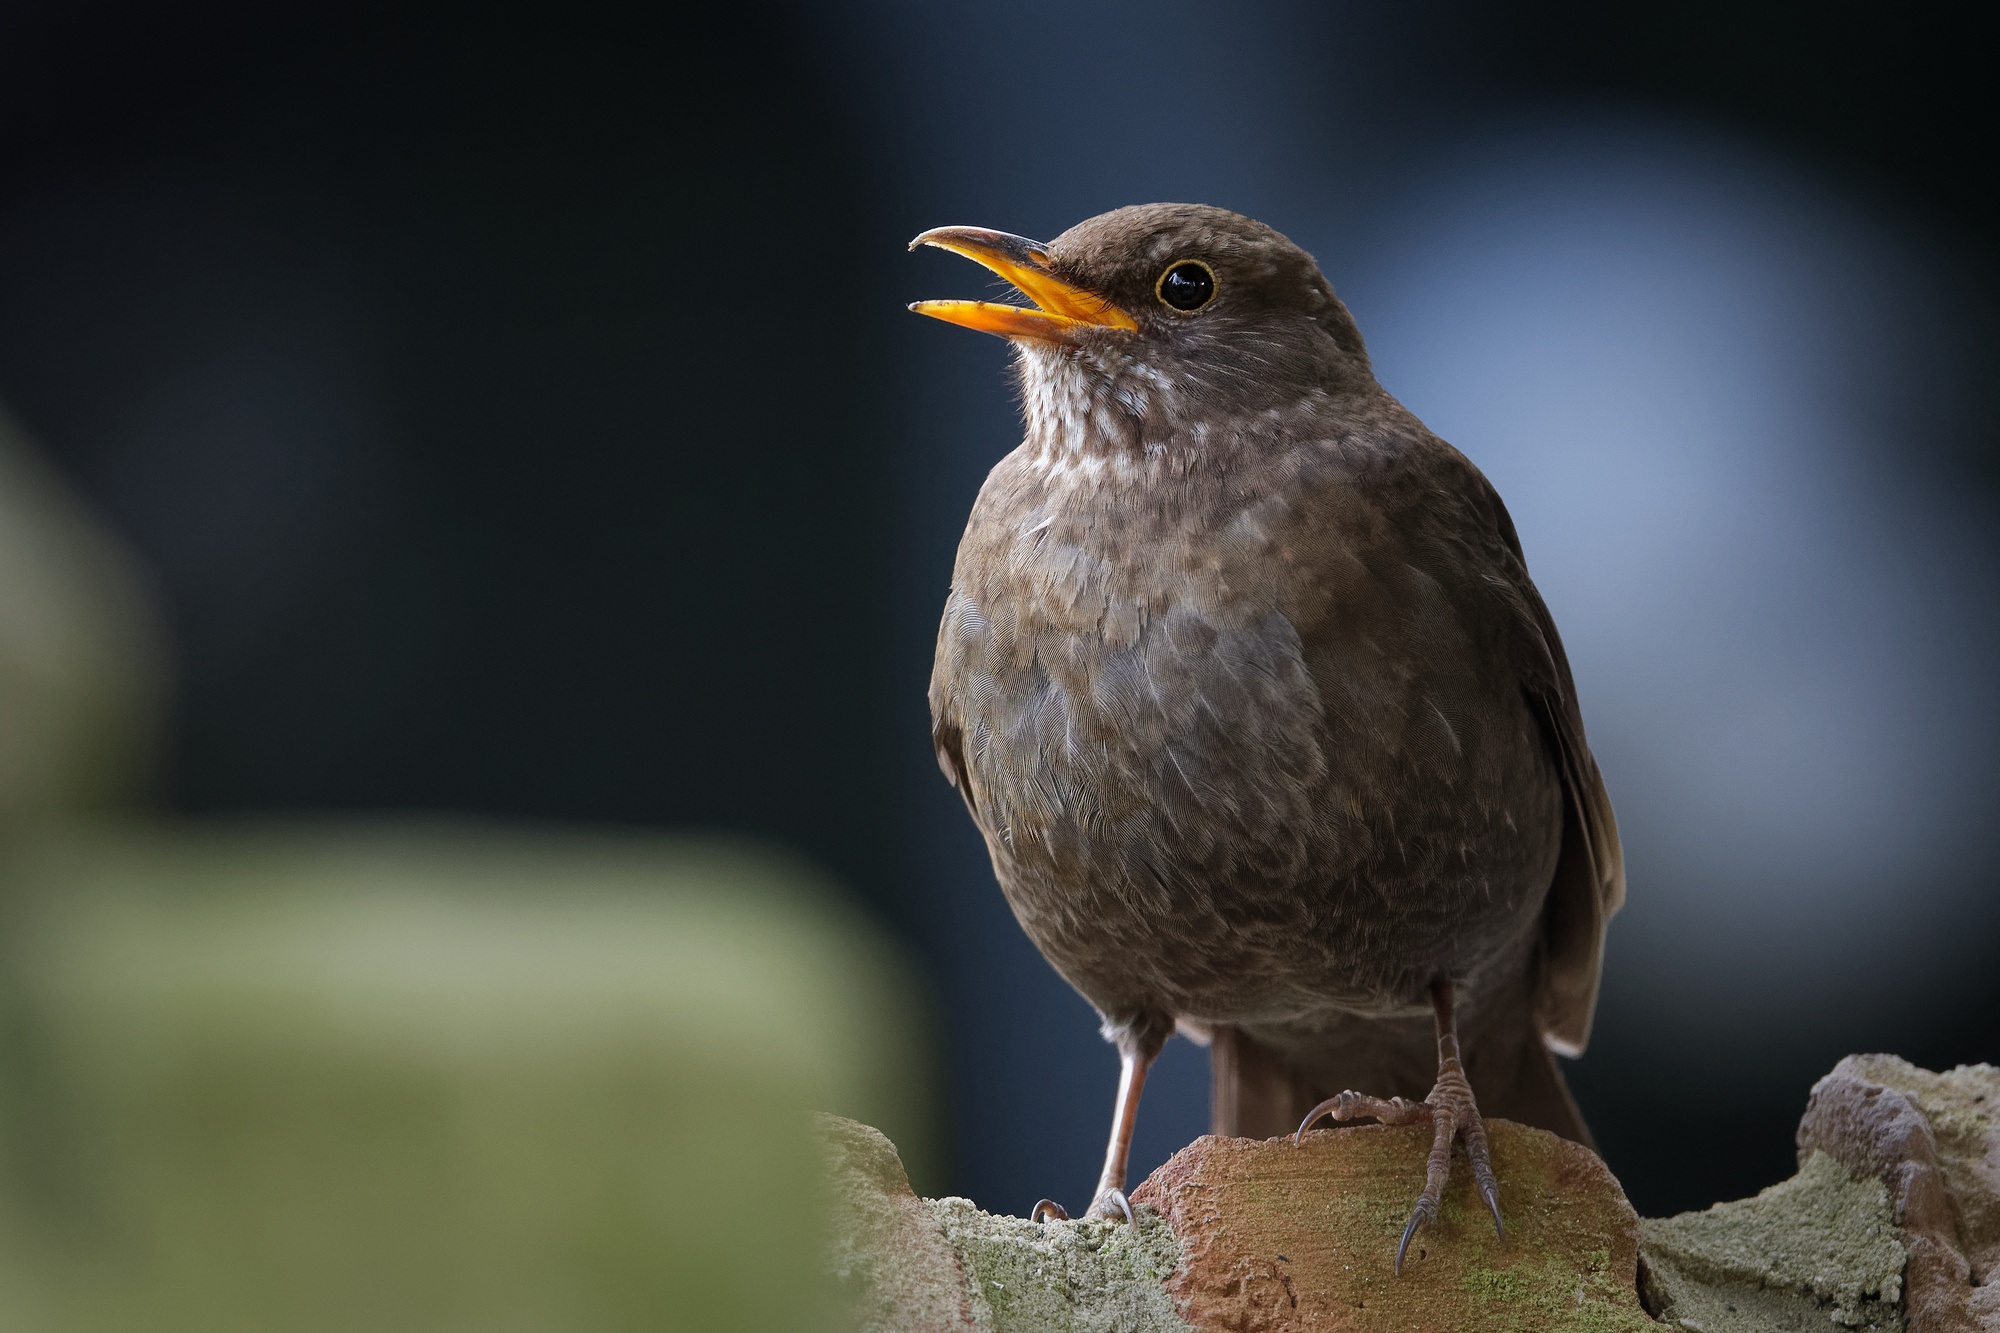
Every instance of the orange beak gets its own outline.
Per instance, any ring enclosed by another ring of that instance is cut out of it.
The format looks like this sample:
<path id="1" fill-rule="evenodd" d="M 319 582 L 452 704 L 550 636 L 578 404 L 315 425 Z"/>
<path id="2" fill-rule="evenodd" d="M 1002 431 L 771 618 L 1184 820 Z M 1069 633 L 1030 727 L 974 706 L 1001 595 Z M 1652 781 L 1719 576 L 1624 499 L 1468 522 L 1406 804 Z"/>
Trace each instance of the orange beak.
<path id="1" fill-rule="evenodd" d="M 1086 326 L 1136 331 L 1132 318 L 1100 296 L 1055 276 L 1048 268 L 1049 257 L 1040 244 L 1021 237 L 981 228 L 949 227 L 927 231 L 910 242 L 911 251 L 921 245 L 937 246 L 971 258 L 1010 282 L 1032 301 L 1036 308 L 970 300 L 930 300 L 910 304 L 912 311 L 995 335 L 1074 345 L 1075 331 Z"/>

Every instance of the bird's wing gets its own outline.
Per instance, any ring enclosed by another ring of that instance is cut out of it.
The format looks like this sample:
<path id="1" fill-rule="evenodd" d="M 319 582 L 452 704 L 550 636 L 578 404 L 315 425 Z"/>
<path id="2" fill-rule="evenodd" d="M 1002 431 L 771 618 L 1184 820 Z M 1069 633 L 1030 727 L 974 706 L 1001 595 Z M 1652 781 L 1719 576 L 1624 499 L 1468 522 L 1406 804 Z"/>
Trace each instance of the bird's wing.
<path id="1" fill-rule="evenodd" d="M 969 602 L 955 589 L 947 599 L 940 623 L 937 656 L 928 693 L 931 713 L 934 752 L 942 773 L 960 794 L 976 824 L 982 825 L 966 756 L 964 726 L 957 696 L 958 672 L 952 668 L 962 646 L 967 620 L 981 625 Z"/>
<path id="2" fill-rule="evenodd" d="M 932 732 L 935 754 L 940 768 L 947 779 L 960 794 L 977 823 L 979 813 L 973 794 L 965 757 L 963 730 L 955 720 L 941 714 L 934 716 Z"/>
<path id="3" fill-rule="evenodd" d="M 1496 493 L 1492 495 L 1504 537 L 1518 564 L 1518 576 L 1509 580 L 1518 614 L 1532 641 L 1523 669 L 1523 686 L 1558 767 L 1566 800 L 1559 861 L 1542 920 L 1543 950 L 1535 997 L 1536 1020 L 1546 1044 L 1561 1055 L 1578 1056 L 1587 1044 L 1598 994 L 1606 924 L 1625 898 L 1625 876 L 1616 820 L 1599 771 L 1587 743 L 1571 670 L 1552 616 L 1527 574 L 1516 533 Z"/>

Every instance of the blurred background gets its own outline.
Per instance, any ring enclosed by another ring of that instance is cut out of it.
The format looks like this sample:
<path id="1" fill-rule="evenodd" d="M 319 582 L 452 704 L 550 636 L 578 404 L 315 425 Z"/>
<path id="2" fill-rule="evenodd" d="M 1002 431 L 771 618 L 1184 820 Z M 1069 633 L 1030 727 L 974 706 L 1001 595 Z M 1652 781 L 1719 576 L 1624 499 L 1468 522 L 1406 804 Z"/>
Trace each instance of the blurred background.
<path id="1" fill-rule="evenodd" d="M 25 902 L 60 884 L 166 883 L 166 862 L 280 844 L 273 878 L 442 892 L 468 924 L 489 919 L 479 894 L 619 900 L 665 942 L 688 934 L 647 903 L 733 900 L 750 969 L 784 960 L 815 911 L 845 921 L 826 984 L 860 1026 L 827 1049 L 837 1070 L 795 1093 L 896 1123 L 919 1188 L 1021 1213 L 1041 1194 L 1080 1204 L 1095 1178 L 1116 1070 L 1091 1016 L 1022 938 L 930 750 L 923 687 L 955 542 L 982 476 L 1019 438 L 1003 344 L 905 314 L 905 301 L 986 290 L 964 261 L 902 248 L 922 228 L 968 222 L 1046 238 L 1103 209 L 1162 198 L 1216 203 L 1265 219 L 1314 253 L 1361 323 L 1383 383 L 1494 478 L 1564 635 L 1626 841 L 1631 903 L 1614 924 L 1595 1044 L 1569 1075 L 1610 1163 L 1646 1215 L 1745 1195 L 1790 1173 L 1792 1129 L 1812 1082 L 1846 1052 L 1889 1049 L 1928 1067 L 2000 1058 L 1996 788 L 2000 455 L 1995 412 L 1995 148 L 1971 39 L 1934 9 L 1846 10 L 1768 0 L 1644 7 L 1440 0 L 1418 4 L 733 4 L 712 9 L 14 0 L 0 10 L 0 399 L 9 415 L 7 531 L 0 531 L 0 773 Z M 1175 1040 L 1146 1098 L 1134 1168 L 1141 1174 L 1206 1127 L 1206 1053 Z M 20 926 L 23 976 L 73 942 L 140 926 Z M 146 816 L 155 844 L 49 830 L 111 809 Z M 720 835 L 751 870 L 687 870 Z M 400 938 L 392 905 L 355 938 Z"/>

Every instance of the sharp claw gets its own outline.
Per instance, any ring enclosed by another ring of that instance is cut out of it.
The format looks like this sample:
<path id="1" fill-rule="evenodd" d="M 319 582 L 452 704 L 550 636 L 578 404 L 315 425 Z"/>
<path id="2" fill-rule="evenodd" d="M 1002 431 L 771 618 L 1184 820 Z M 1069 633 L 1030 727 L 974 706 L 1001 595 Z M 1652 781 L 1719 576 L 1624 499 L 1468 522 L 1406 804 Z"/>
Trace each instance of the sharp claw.
<path id="1" fill-rule="evenodd" d="M 1295 1147 L 1302 1146 L 1303 1133 L 1320 1118 L 1336 1109 L 1340 1099 L 1336 1097 L 1325 1100 L 1310 1111 L 1300 1125 L 1295 1135 Z"/>
<path id="2" fill-rule="evenodd" d="M 1312 1121 L 1332 1107 L 1337 1121 L 1371 1115 L 1385 1124 L 1431 1123 L 1435 1130 L 1426 1170 L 1426 1183 L 1402 1235 L 1395 1254 L 1394 1273 L 1401 1274 L 1410 1244 L 1418 1231 L 1435 1220 L 1450 1177 L 1453 1140 L 1463 1138 L 1476 1189 L 1493 1218 L 1498 1238 L 1506 1239 L 1484 1123 L 1463 1067 L 1455 1023 L 1452 982 L 1439 978 L 1430 987 L 1437 1031 L 1439 1063 L 1437 1081 L 1423 1102 L 1411 1103 L 1398 1096 L 1386 1100 L 1349 1091 L 1315 1108 L 1295 1137 L 1296 1144 Z"/>
<path id="3" fill-rule="evenodd" d="M 1394 1263 L 1394 1274 L 1400 1276 L 1407 1250 L 1414 1236 L 1426 1219 L 1426 1211 L 1424 1207 L 1426 1201 L 1421 1201 L 1413 1213 L 1400 1240 Z"/>
<path id="4" fill-rule="evenodd" d="M 1083 1217 L 1083 1221 L 1097 1221 L 1116 1222 L 1121 1214 L 1127 1224 L 1136 1230 L 1136 1218 L 1128 1198 L 1121 1189 L 1107 1189 L 1095 1198 Z"/>
<path id="5" fill-rule="evenodd" d="M 1070 1220 L 1068 1213 L 1061 1205 L 1049 1199 L 1044 1198 L 1038 1201 L 1031 1212 L 1030 1217 L 1033 1222 L 1040 1223 L 1050 1220 Z"/>

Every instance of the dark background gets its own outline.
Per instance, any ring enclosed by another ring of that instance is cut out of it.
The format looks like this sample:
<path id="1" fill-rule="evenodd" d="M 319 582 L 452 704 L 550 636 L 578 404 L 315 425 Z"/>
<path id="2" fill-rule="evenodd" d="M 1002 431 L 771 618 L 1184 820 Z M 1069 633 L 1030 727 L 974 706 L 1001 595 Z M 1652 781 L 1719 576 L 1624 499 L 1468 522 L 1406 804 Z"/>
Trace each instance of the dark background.
<path id="1" fill-rule="evenodd" d="M 0 395 L 144 562 L 172 637 L 179 676 L 159 806 L 181 813 L 440 810 L 510 818 L 748 829 L 792 844 L 834 870 L 907 945 L 937 995 L 951 1163 L 929 1186 L 1018 1212 L 1043 1193 L 1081 1203 L 1094 1176 L 1114 1075 L 1086 1008 L 1039 961 L 1005 914 L 968 821 L 931 764 L 923 690 L 952 548 L 978 481 L 1014 439 L 1002 346 L 904 315 L 907 299 L 980 293 L 982 274 L 901 243 L 926 226 L 974 222 L 1042 236 L 1116 204 L 1182 196 L 1254 212 L 1309 244 L 1372 336 L 1387 384 L 1484 464 L 1477 433 L 1502 405 L 1455 416 L 1404 391 L 1427 361 L 1395 341 L 1394 260 L 1397 207 L 1479 180 L 1533 177 L 1541 158 L 1485 148 L 1501 125 L 1561 145 L 1693 144 L 1748 182 L 1782 176 L 1791 217 L 1848 217 L 1882 299 L 1843 322 L 1857 351 L 1825 375 L 1886 388 L 1845 416 L 1886 423 L 1849 453 L 1954 501 L 1977 533 L 1997 482 L 1989 364 L 1995 228 L 1983 45 L 1931 13 L 1781 4 L 1094 5 L 582 7 L 50 3 L 0 9 Z M 1891 855 L 1851 911 L 1748 875 L 1719 909 L 1694 890 L 1728 833 L 1647 794 L 1673 753 L 1620 739 L 1615 673 L 1588 649 L 1590 600 L 1558 597 L 1563 567 L 1536 565 L 1577 659 L 1588 719 L 1596 688 L 1614 700 L 1599 752 L 1627 831 L 1634 908 L 1616 924 L 1599 1039 L 1572 1079 L 1638 1209 L 1654 1215 L 1747 1194 L 1789 1173 L 1791 1130 L 1811 1082 L 1846 1051 L 1885 1047 L 1932 1068 L 2000 1056 L 1992 1019 L 2000 988 L 1973 943 L 1994 938 L 1992 715 L 1953 710 L 1986 690 L 1991 551 L 1973 539 L 1940 567 L 1970 573 L 1947 610 L 1883 594 L 1926 626 L 1950 619 L 1949 690 L 1885 665 L 1963 746 L 1947 764 L 1868 767 L 1924 809 L 1952 806 L 1934 863 Z M 1142 1118 L 1141 1173 L 1205 1125 L 1205 1059 L 1174 1042 Z M 1491 469 L 1520 516 L 1533 508 L 1495 450 Z M 1855 714 L 1826 702 L 1812 726 L 1852 732 Z M 1840 662 L 1859 650 L 1836 635 L 1811 657 Z M 1880 314 L 1919 286 L 1907 327 Z M 1836 246 L 1814 280 L 1845 283 Z M 1889 728 L 1919 753 L 1923 722 Z M 1744 620 L 1785 636 L 1782 614 Z"/>

